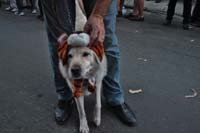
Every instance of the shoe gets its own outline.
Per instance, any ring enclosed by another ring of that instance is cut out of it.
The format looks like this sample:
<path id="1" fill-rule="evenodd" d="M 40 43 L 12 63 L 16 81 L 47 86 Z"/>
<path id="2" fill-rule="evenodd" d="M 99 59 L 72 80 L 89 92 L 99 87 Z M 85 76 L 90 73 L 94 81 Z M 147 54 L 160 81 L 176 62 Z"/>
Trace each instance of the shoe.
<path id="1" fill-rule="evenodd" d="M 160 3 L 162 1 L 160 0 L 155 0 L 155 3 Z"/>
<path id="2" fill-rule="evenodd" d="M 190 28 L 189 24 L 183 24 L 183 29 L 185 30 L 189 30 Z"/>
<path id="3" fill-rule="evenodd" d="M 24 16 L 26 14 L 23 12 L 19 12 L 18 15 L 20 16 Z"/>
<path id="4" fill-rule="evenodd" d="M 172 25 L 171 24 L 171 20 L 167 20 L 162 24 L 166 26 Z"/>
<path id="5" fill-rule="evenodd" d="M 37 18 L 38 19 L 41 21 L 44 21 L 44 19 L 42 15 L 38 15 Z"/>
<path id="6" fill-rule="evenodd" d="M 200 22 L 198 21 L 194 22 L 192 22 L 191 25 L 196 27 L 200 27 Z"/>
<path id="7" fill-rule="evenodd" d="M 13 9 L 9 6 L 10 7 L 5 8 L 6 11 L 9 11 Z"/>
<path id="8" fill-rule="evenodd" d="M 15 13 L 14 11 L 14 14 L 20 16 L 24 16 L 25 14 L 25 13 L 21 11 L 21 12 L 16 11 Z"/>
<path id="9" fill-rule="evenodd" d="M 142 16 L 135 16 L 133 15 L 126 18 L 132 21 L 144 21 L 144 17 Z"/>
<path id="10" fill-rule="evenodd" d="M 136 116 L 135 115 L 130 108 L 126 103 L 123 103 L 123 104 L 115 106 L 113 106 L 111 107 L 114 112 L 119 119 L 125 124 L 129 126 L 136 126 L 137 124 Z"/>
<path id="11" fill-rule="evenodd" d="M 36 8 L 35 10 L 34 8 L 31 13 L 34 14 L 38 13 L 37 12 Z"/>
<path id="12" fill-rule="evenodd" d="M 17 8 L 13 8 L 11 11 L 12 12 L 17 12 L 19 10 Z"/>
<path id="13" fill-rule="evenodd" d="M 73 98 L 72 100 L 68 101 L 59 100 L 56 108 L 55 109 L 54 114 L 55 120 L 58 125 L 62 125 L 70 118 L 72 111 L 72 106 L 74 102 Z"/>

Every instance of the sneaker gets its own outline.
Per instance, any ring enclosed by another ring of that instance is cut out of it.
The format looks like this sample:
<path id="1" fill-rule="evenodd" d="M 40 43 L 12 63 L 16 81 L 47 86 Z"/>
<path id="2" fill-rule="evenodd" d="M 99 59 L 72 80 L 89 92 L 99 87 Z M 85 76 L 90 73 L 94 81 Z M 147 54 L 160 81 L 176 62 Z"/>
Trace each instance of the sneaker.
<path id="1" fill-rule="evenodd" d="M 21 12 L 17 14 L 20 16 L 24 16 L 25 15 L 24 12 Z"/>
<path id="2" fill-rule="evenodd" d="M 13 13 L 16 15 L 18 15 L 18 11 L 17 11 Z"/>
<path id="3" fill-rule="evenodd" d="M 9 6 L 10 7 L 5 8 L 6 11 L 9 11 L 13 9 Z"/>
<path id="4" fill-rule="evenodd" d="M 17 12 L 19 10 L 17 8 L 13 8 L 11 11 L 12 12 Z"/>
<path id="5" fill-rule="evenodd" d="M 14 11 L 14 14 L 20 16 L 24 16 L 25 14 L 25 13 L 21 11 L 21 12 L 16 11 L 15 13 Z"/>
<path id="6" fill-rule="evenodd" d="M 37 12 L 36 8 L 35 10 L 34 8 L 32 11 L 32 14 L 36 14 Z"/>

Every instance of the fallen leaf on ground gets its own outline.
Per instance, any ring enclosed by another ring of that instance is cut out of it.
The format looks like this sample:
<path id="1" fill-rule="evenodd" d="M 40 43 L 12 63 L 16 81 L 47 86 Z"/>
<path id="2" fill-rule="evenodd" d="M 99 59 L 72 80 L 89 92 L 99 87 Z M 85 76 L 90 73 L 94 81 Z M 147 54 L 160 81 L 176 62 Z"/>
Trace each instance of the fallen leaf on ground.
<path id="1" fill-rule="evenodd" d="M 193 93 L 192 95 L 185 95 L 185 98 L 193 98 L 197 96 L 198 94 L 196 90 L 194 89 L 190 89 L 194 92 Z"/>
<path id="2" fill-rule="evenodd" d="M 144 91 L 142 89 L 132 90 L 134 89 L 129 89 L 129 93 L 132 94 L 142 93 Z"/>
<path id="3" fill-rule="evenodd" d="M 191 39 L 193 40 L 190 40 L 190 42 L 194 42 L 196 40 Z"/>
<path id="4" fill-rule="evenodd" d="M 143 60 L 141 61 L 147 62 L 148 60 L 144 58 L 138 58 L 138 60 Z"/>

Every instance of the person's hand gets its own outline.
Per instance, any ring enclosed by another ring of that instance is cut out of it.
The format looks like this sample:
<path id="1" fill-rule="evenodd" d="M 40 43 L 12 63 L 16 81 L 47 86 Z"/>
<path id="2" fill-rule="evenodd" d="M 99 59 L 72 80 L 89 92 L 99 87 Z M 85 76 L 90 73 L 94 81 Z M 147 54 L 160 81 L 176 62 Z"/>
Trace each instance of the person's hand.
<path id="1" fill-rule="evenodd" d="M 84 27 L 84 32 L 91 34 L 90 35 L 90 44 L 95 44 L 97 42 L 103 43 L 103 42 L 105 38 L 105 31 L 103 17 L 99 15 L 91 15 L 88 20 Z"/>

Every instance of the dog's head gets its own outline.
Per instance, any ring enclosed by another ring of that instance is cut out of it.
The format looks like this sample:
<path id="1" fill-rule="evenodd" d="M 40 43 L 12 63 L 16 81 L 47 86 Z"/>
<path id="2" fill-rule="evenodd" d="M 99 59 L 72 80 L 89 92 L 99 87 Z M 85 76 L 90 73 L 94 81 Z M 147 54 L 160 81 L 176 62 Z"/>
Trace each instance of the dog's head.
<path id="1" fill-rule="evenodd" d="M 73 79 L 77 79 L 88 78 L 92 76 L 94 76 L 95 72 L 99 69 L 98 68 L 100 62 L 96 54 L 90 49 L 86 47 L 74 47 L 69 50 L 67 57 L 68 58 L 67 62 L 65 66 L 67 69 L 68 74 L 69 78 Z"/>
<path id="2" fill-rule="evenodd" d="M 64 71 L 68 76 L 68 78 L 73 79 L 80 79 L 89 78 L 95 75 L 95 74 L 98 69 L 100 63 L 102 59 L 103 53 L 104 55 L 103 47 L 101 44 L 89 46 L 85 45 L 88 43 L 86 41 L 81 44 L 81 39 L 84 38 L 76 35 L 71 35 L 73 36 L 69 37 L 65 44 L 61 44 L 64 46 L 58 46 L 60 47 L 58 53 L 59 51 L 59 58 L 62 64 L 62 71 L 64 70 Z M 61 72 L 62 73 L 63 75 L 63 72 Z M 78 40 L 77 38 L 78 36 Z"/>

